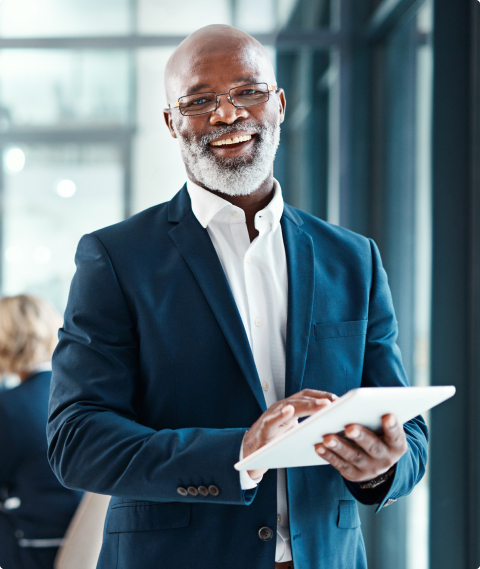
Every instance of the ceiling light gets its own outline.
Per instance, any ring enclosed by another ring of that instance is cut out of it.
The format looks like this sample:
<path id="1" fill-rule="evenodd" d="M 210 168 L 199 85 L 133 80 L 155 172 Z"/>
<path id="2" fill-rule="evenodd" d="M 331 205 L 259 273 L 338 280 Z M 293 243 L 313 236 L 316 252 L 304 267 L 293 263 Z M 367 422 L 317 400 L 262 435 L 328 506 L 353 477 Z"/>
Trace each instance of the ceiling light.
<path id="1" fill-rule="evenodd" d="M 25 155 L 23 151 L 19 148 L 10 148 L 6 153 L 4 159 L 5 166 L 8 171 L 16 173 L 21 171 L 24 167 L 25 163 Z"/>
<path id="2" fill-rule="evenodd" d="M 36 264 L 47 264 L 51 259 L 51 253 L 49 249 L 47 247 L 43 246 L 39 246 L 34 250 L 33 255 L 34 260 Z"/>
<path id="3" fill-rule="evenodd" d="M 72 197 L 76 191 L 76 184 L 71 180 L 65 179 L 58 182 L 56 186 L 56 190 L 59 196 L 66 198 Z"/>

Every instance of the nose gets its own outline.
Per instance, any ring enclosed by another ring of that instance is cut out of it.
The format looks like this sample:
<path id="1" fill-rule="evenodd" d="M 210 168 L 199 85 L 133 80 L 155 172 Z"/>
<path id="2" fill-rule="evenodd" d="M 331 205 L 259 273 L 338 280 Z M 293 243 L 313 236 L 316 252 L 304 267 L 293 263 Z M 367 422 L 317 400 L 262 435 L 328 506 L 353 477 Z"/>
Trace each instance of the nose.
<path id="1" fill-rule="evenodd" d="M 213 125 L 220 123 L 232 124 L 240 118 L 248 118 L 249 114 L 247 108 L 243 107 L 238 108 L 233 105 L 228 94 L 224 95 L 219 95 L 217 99 L 217 109 L 211 113 L 210 122 Z"/>

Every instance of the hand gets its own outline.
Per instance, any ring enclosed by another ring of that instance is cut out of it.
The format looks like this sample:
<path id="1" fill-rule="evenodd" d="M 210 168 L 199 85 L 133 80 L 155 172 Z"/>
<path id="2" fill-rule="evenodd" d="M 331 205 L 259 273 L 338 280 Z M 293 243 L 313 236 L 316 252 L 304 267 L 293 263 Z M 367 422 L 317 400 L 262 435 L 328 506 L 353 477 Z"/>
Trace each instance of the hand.
<path id="1" fill-rule="evenodd" d="M 298 418 L 312 415 L 320 409 L 328 405 L 339 397 L 334 394 L 327 392 L 310 389 L 305 389 L 300 392 L 280 401 L 276 402 L 265 411 L 246 433 L 243 445 L 243 457 L 245 458 L 260 448 L 298 424 Z M 252 478 L 257 478 L 263 475 L 268 469 L 247 471 Z"/>
<path id="2" fill-rule="evenodd" d="M 345 479 L 355 482 L 364 482 L 369 481 L 386 472 L 395 464 L 408 449 L 408 445 L 403 426 L 398 424 L 396 417 L 392 414 L 382 416 L 383 435 L 378 436 L 366 428 L 356 424 L 348 425 L 345 429 L 345 437 L 332 434 L 326 435 L 322 443 L 315 445 L 315 451 L 341 473 Z"/>

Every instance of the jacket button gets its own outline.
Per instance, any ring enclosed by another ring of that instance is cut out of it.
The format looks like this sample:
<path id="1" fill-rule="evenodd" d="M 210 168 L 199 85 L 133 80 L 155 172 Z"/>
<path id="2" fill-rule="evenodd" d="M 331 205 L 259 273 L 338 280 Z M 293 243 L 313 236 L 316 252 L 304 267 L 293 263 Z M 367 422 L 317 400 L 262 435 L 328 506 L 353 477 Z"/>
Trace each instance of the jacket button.
<path id="1" fill-rule="evenodd" d="M 206 496 L 210 493 L 209 492 L 208 488 L 202 485 L 198 487 L 198 493 L 202 496 Z"/>
<path id="2" fill-rule="evenodd" d="M 178 487 L 177 489 L 177 493 L 184 497 L 188 495 L 188 491 L 183 487 Z"/>
<path id="3" fill-rule="evenodd" d="M 189 487 L 188 488 L 188 493 L 192 496 L 196 496 L 198 495 L 198 491 L 196 487 L 191 486 Z"/>
<path id="4" fill-rule="evenodd" d="M 258 532 L 259 536 L 262 541 L 268 541 L 272 539 L 273 535 L 273 531 L 271 528 L 267 527 L 262 527 Z"/>
<path id="5" fill-rule="evenodd" d="M 213 485 L 210 485 L 208 488 L 210 494 L 215 497 L 216 496 L 218 496 L 220 492 L 217 486 Z"/>

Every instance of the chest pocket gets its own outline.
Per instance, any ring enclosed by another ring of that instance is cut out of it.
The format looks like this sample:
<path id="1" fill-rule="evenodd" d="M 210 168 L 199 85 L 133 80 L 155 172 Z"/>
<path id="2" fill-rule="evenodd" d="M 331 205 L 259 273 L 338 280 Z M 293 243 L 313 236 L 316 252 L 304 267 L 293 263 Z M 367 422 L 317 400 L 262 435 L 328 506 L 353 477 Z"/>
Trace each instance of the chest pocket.
<path id="1" fill-rule="evenodd" d="M 366 336 L 368 320 L 360 320 L 358 321 L 332 322 L 314 323 L 314 334 L 316 341 L 335 338 L 357 337 Z"/>
<path id="2" fill-rule="evenodd" d="M 303 387 L 328 391 L 340 396 L 348 391 L 361 385 L 366 337 L 368 321 L 363 319 L 356 321 L 332 322 L 313 322 L 313 338 L 310 342 L 304 378 Z"/>
<path id="3" fill-rule="evenodd" d="M 149 531 L 185 527 L 189 525 L 190 517 L 191 505 L 187 503 L 159 503 L 144 501 L 135 501 L 113 505 L 108 515 L 106 530 L 109 533 L 117 533 Z"/>

